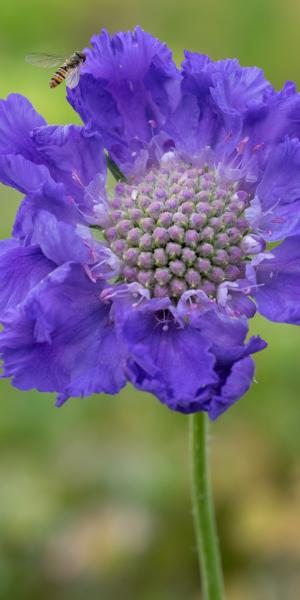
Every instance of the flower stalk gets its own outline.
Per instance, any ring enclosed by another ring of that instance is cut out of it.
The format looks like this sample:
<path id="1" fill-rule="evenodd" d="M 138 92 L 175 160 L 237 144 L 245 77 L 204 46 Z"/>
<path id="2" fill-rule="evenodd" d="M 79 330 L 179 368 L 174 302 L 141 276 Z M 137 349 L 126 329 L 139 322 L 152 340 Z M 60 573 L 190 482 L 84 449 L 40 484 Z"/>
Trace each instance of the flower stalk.
<path id="1" fill-rule="evenodd" d="M 222 567 L 216 528 L 215 517 L 212 497 L 210 475 L 208 457 L 208 415 L 201 411 L 190 416 L 190 445 L 192 489 L 192 505 L 195 529 L 197 549 L 201 576 L 203 600 L 224 600 Z"/>

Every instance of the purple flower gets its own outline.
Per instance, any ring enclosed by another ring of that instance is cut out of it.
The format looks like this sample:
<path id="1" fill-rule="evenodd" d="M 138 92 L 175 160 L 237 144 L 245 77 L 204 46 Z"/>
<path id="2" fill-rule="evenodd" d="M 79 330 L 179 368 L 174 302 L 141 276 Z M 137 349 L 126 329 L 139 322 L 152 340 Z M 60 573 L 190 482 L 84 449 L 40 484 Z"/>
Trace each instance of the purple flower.
<path id="1" fill-rule="evenodd" d="M 167 47 L 138 27 L 134 31 L 110 36 L 106 31 L 92 38 L 78 86 L 68 92 L 68 100 L 84 121 L 84 126 L 48 126 L 22 95 L 12 95 L 0 104 L 0 179 L 4 184 L 13 186 L 25 195 L 16 217 L 12 239 L 0 242 L 0 311 L 4 327 L 0 335 L 0 346 L 4 372 L 17 388 L 58 392 L 58 406 L 70 396 L 85 396 L 96 392 L 116 393 L 128 382 L 153 394 L 172 409 L 187 413 L 205 410 L 213 420 L 246 392 L 252 381 L 254 370 L 252 355 L 267 344 L 257 336 L 246 341 L 249 320 L 257 310 L 270 320 L 300 324 L 300 98 L 291 82 L 276 93 L 258 68 L 242 68 L 236 59 L 212 62 L 208 57 L 187 51 L 181 69 L 177 68 Z M 112 191 L 106 191 L 107 165 L 119 180 Z"/>

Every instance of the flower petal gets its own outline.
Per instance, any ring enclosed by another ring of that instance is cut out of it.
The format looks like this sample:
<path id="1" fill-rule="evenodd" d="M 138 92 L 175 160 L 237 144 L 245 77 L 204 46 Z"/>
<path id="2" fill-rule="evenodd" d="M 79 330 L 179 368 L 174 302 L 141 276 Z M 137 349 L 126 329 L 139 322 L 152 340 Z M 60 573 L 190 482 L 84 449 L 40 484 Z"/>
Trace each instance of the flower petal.
<path id="1" fill-rule="evenodd" d="M 60 221 L 52 214 L 48 211 L 42 210 L 36 215 L 34 232 L 31 243 L 39 245 L 39 246 L 46 257 L 58 265 L 71 261 L 88 264 L 94 262 L 93 251 L 93 247 L 95 243 L 87 227 L 81 226 L 74 227 L 73 225 Z"/>
<path id="2" fill-rule="evenodd" d="M 46 124 L 45 120 L 36 112 L 30 102 L 23 96 L 19 94 L 10 94 L 6 100 L 0 100 L 0 154 L 21 154 L 26 160 L 34 160 L 36 157 L 36 149 L 31 137 L 31 131 L 36 127 L 40 127 Z"/>
<path id="3" fill-rule="evenodd" d="M 121 357 L 110 315 L 110 305 L 100 302 L 99 295 L 104 284 L 92 284 L 79 265 L 66 264 L 52 273 L 40 285 L 33 289 L 25 304 L 9 314 L 4 321 L 4 330 L 0 335 L 0 349 L 4 364 L 4 377 L 12 376 L 14 385 L 23 390 L 35 388 L 41 391 L 55 391 L 59 393 L 59 404 L 71 396 L 83 396 L 99 392 L 116 393 L 126 382 L 121 366 Z"/>
<path id="4" fill-rule="evenodd" d="M 40 161 L 48 167 L 54 181 L 64 183 L 66 189 L 80 207 L 82 211 L 91 213 L 95 204 L 101 201 L 101 196 L 105 196 L 106 166 L 106 161 L 104 156 L 102 140 L 98 132 L 91 132 L 88 128 L 72 125 L 68 126 L 46 126 L 33 130 L 32 138 L 38 152 Z M 87 186 L 98 178 L 98 189 L 99 197 L 87 192 Z"/>
<path id="5" fill-rule="evenodd" d="M 210 404 L 215 397 L 222 394 L 222 389 L 233 370 L 234 365 L 251 354 L 265 348 L 266 343 L 258 337 L 253 337 L 245 344 L 248 327 L 246 318 L 232 318 L 219 312 L 215 305 L 200 303 L 199 308 L 185 301 L 177 311 L 167 298 L 148 300 L 142 297 L 137 302 L 130 298 L 130 289 L 124 294 L 115 293 L 113 299 L 114 315 L 119 341 L 123 348 L 123 353 L 127 361 L 126 373 L 131 382 L 140 389 L 153 393 L 171 409 L 186 413 L 196 412 L 200 410 L 210 411 Z M 228 398 L 228 408 L 233 400 L 224 395 L 223 406 Z M 113 297 L 111 287 L 108 297 Z M 183 310 L 188 310 L 185 320 Z"/>
<path id="6" fill-rule="evenodd" d="M 264 98 L 264 102 L 252 105 L 245 117 L 243 129 L 243 137 L 247 137 L 249 140 L 247 147 L 248 152 L 257 153 L 262 168 L 264 168 L 270 153 L 275 145 L 284 141 L 285 136 L 300 138 L 300 94 L 296 92 L 295 84 L 291 82 L 287 82 L 281 91 L 269 94 Z"/>
<path id="7" fill-rule="evenodd" d="M 300 326 L 300 236 L 295 236 L 289 238 L 271 251 L 274 258 L 270 258 L 259 263 L 255 268 L 256 274 L 257 287 L 253 287 L 253 295 L 258 305 L 258 310 L 267 318 L 273 321 L 290 323 Z"/>
<path id="8" fill-rule="evenodd" d="M 203 387 L 217 382 L 217 377 L 213 369 L 215 358 L 208 350 L 208 343 L 199 331 L 190 327 L 180 328 L 171 315 L 165 321 L 162 315 L 157 310 L 157 302 L 148 301 L 141 307 L 130 307 L 122 314 L 116 305 L 116 321 L 121 341 L 127 350 L 128 366 L 127 372 L 129 377 L 136 387 L 154 393 L 164 403 L 174 410 L 179 410 L 181 406 L 187 408 L 195 399 L 199 390 Z M 161 315 L 163 321 L 159 320 Z"/>
<path id="9" fill-rule="evenodd" d="M 274 241 L 282 239 L 284 237 L 294 235 L 300 232 L 300 141 L 296 139 L 287 139 L 276 147 L 271 154 L 261 181 L 257 189 L 257 198 L 259 202 L 260 210 L 258 209 L 255 214 L 255 225 L 268 241 Z M 251 216 L 251 210 L 247 214 Z"/>
<path id="10" fill-rule="evenodd" d="M 16 216 L 13 232 L 14 236 L 29 243 L 33 236 L 37 216 L 40 212 L 45 210 L 54 215 L 60 221 L 71 224 L 75 226 L 79 223 L 84 223 L 84 219 L 77 207 L 72 197 L 66 196 L 63 184 L 57 184 L 53 182 L 45 182 L 42 186 L 35 194 L 26 197 L 21 204 Z"/>
<path id="11" fill-rule="evenodd" d="M 20 155 L 0 155 L 0 181 L 4 184 L 15 188 L 24 194 L 29 194 L 38 190 L 44 182 L 50 179 L 50 174 L 48 168 L 43 165 L 37 165 Z"/>
<path id="12" fill-rule="evenodd" d="M 249 106 L 261 102 L 266 94 L 272 91 L 270 84 L 265 80 L 262 71 L 256 68 L 245 68 L 240 66 L 237 60 L 227 60 L 212 62 L 207 56 L 189 52 L 185 52 L 186 59 L 183 63 L 182 99 L 178 108 L 168 121 L 166 129 L 173 138 L 178 149 L 187 153 L 194 158 L 203 148 L 209 147 L 217 153 L 217 157 L 224 159 L 229 156 L 235 149 L 242 137 L 242 129 L 244 117 Z"/>
<path id="13" fill-rule="evenodd" d="M 210 348 L 217 360 L 217 365 L 230 365 L 251 353 L 257 352 L 261 350 L 265 347 L 266 343 L 258 337 L 253 337 L 245 344 L 245 340 L 248 333 L 248 323 L 245 316 L 241 316 L 237 318 L 229 316 L 220 312 L 214 308 L 201 313 L 195 314 L 193 320 L 193 324 L 209 342 Z"/>
<path id="14" fill-rule="evenodd" d="M 241 67 L 239 63 L 235 58 L 217 62 L 218 68 L 214 73 L 212 77 L 214 85 L 214 89 L 212 91 L 212 95 L 216 102 L 223 112 L 231 113 L 234 111 L 246 111 L 249 107 L 263 102 L 267 94 L 272 94 L 274 90 L 270 84 L 265 78 L 262 70 L 256 67 Z"/>
<path id="15" fill-rule="evenodd" d="M 105 29 L 100 36 L 94 36 L 91 41 L 93 49 L 86 49 L 87 57 L 78 86 L 73 90 L 68 90 L 68 99 L 85 123 L 89 123 L 100 132 L 111 155 L 123 172 L 130 173 L 130 165 L 134 164 L 137 152 L 149 143 L 174 106 L 179 92 L 179 73 L 173 61 L 169 49 L 158 40 L 137 26 L 133 32 L 119 33 L 111 37 Z"/>
<path id="16" fill-rule="evenodd" d="M 23 247 L 19 246 L 8 250 L 0 255 L 0 312 L 2 316 L 4 309 L 16 307 L 20 303 L 24 301 L 28 292 L 52 271 L 56 268 L 55 264 L 44 256 L 39 247 L 35 246 Z"/>
<path id="17" fill-rule="evenodd" d="M 19 247 L 19 242 L 16 240 L 12 238 L 8 238 L 6 239 L 0 240 L 0 256 L 5 253 L 15 248 Z"/>
<path id="18" fill-rule="evenodd" d="M 209 415 L 212 420 L 214 420 L 224 412 L 247 392 L 252 382 L 255 369 L 254 361 L 249 357 L 247 357 L 233 364 L 232 368 L 227 378 L 218 395 L 213 395 L 209 404 Z"/>
<path id="19" fill-rule="evenodd" d="M 94 205 L 100 203 L 105 199 L 106 161 L 104 156 L 102 140 L 98 132 L 91 132 L 89 128 L 72 125 L 68 126 L 46 126 L 44 120 L 36 113 L 31 105 L 24 97 L 17 95 L 10 95 L 6 101 L 0 101 L 0 180 L 7 185 L 12 185 L 24 193 L 29 193 L 38 189 L 43 182 L 51 180 L 65 184 L 66 190 L 78 204 L 83 212 L 89 214 L 93 213 Z"/>

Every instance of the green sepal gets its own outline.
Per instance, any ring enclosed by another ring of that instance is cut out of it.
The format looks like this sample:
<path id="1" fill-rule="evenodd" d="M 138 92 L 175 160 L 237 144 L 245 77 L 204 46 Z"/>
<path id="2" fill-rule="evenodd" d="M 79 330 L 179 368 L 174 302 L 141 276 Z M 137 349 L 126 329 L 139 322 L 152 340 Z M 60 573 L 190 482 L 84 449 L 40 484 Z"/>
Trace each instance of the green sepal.
<path id="1" fill-rule="evenodd" d="M 112 175 L 116 181 L 126 181 L 126 178 L 117 165 L 109 156 L 110 155 L 106 154 L 106 158 L 107 166 Z"/>

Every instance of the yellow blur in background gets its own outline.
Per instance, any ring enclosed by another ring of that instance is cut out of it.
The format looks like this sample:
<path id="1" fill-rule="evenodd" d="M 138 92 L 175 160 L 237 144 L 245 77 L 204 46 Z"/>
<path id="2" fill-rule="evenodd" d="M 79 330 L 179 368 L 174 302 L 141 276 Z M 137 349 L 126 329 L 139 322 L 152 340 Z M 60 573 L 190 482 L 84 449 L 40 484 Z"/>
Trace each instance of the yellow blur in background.
<path id="1" fill-rule="evenodd" d="M 116 397 L 95 396 L 84 400 L 72 399 L 61 409 L 54 408 L 54 395 L 15 391 L 6 381 L 1 381 L 0 428 L 0 599 L 113 600 L 175 600 L 200 598 L 197 565 L 189 497 L 188 418 L 171 412 L 150 395 L 138 393 L 129 387 Z M 300 597 L 300 331 L 295 327 L 270 323 L 257 316 L 252 323 L 252 332 L 261 334 L 269 343 L 269 348 L 256 356 L 257 368 L 256 382 L 246 396 L 212 426 L 211 446 L 213 462 L 215 495 L 228 598 L 234 600 L 294 600 Z M 0 96 L 15 92 L 24 93 L 50 123 L 80 122 L 66 101 L 63 86 L 55 90 L 48 88 L 49 73 L 32 68 L 23 61 L 27 53 L 41 51 L 66 55 L 87 45 L 92 34 L 105 26 L 112 32 L 132 28 L 137 24 L 169 44 L 179 65 L 184 48 L 208 54 L 214 59 L 236 57 L 245 65 L 255 64 L 263 68 L 267 77 L 278 90 L 287 78 L 300 83 L 300 3 L 296 0 L 185 0 L 181 2 L 162 0 L 88 0 L 78 3 L 73 0 L 2 0 L 0 11 Z M 8 237 L 21 195 L 1 185 L 1 237 Z"/>

